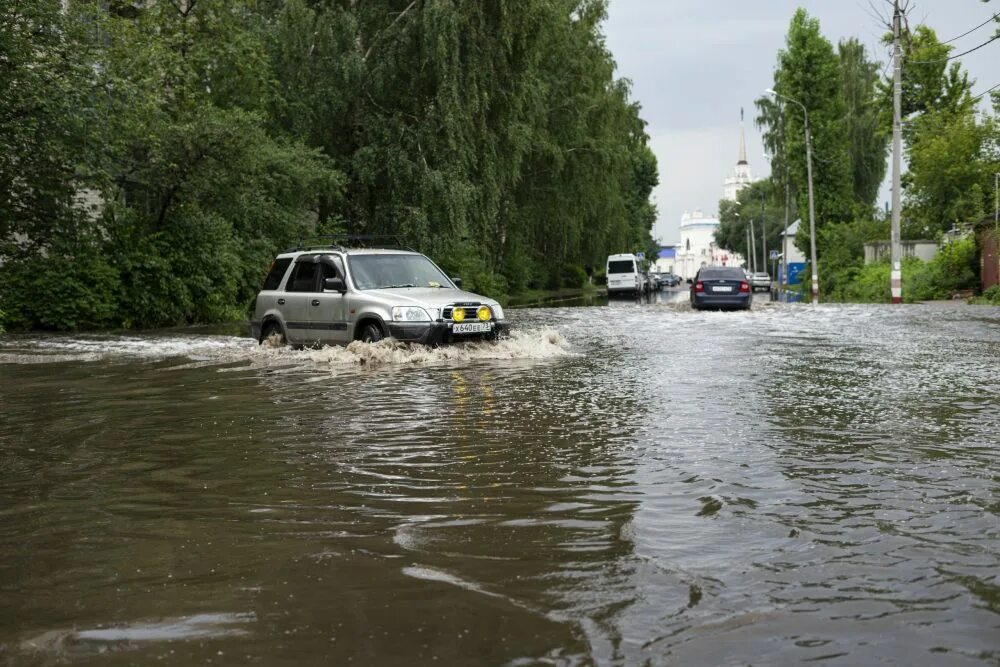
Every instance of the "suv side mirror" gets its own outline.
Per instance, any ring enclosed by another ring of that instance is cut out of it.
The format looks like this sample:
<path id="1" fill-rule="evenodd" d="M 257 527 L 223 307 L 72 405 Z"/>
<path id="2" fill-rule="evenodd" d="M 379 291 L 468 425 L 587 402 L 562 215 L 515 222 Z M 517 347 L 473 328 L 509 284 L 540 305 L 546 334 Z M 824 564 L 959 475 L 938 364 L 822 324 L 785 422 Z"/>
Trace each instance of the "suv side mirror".
<path id="1" fill-rule="evenodd" d="M 323 282 L 323 291 L 335 291 L 341 293 L 347 292 L 344 280 L 338 277 L 326 278 Z"/>
<path id="2" fill-rule="evenodd" d="M 452 277 L 451 279 L 454 284 L 458 287 L 461 288 L 462 284 L 462 279 L 459 277 Z"/>

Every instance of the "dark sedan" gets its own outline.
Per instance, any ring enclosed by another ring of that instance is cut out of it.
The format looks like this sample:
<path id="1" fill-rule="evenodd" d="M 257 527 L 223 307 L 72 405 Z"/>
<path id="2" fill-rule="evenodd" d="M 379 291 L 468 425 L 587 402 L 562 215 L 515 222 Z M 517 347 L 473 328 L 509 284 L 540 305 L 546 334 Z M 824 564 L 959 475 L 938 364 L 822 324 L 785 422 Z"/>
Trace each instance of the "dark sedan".
<path id="1" fill-rule="evenodd" d="M 751 309 L 751 288 L 743 269 L 736 267 L 704 267 L 698 271 L 690 288 L 690 301 L 693 308 L 699 310 L 711 308 L 722 309 Z"/>
<path id="2" fill-rule="evenodd" d="M 671 273 L 661 273 L 660 276 L 661 283 L 669 287 L 673 287 L 678 285 L 682 281 L 679 277 Z"/>

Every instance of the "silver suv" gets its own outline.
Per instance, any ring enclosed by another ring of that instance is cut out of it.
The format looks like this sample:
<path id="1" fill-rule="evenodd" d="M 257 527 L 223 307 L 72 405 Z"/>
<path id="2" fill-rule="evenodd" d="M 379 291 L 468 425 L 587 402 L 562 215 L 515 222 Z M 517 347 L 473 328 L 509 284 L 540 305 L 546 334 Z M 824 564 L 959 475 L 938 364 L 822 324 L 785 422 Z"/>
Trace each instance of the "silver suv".
<path id="1" fill-rule="evenodd" d="M 275 335 L 292 345 L 347 344 L 355 340 L 374 342 L 389 337 L 401 341 L 433 345 L 471 339 L 495 339 L 509 334 L 509 327 L 500 304 L 494 300 L 460 289 L 461 280 L 450 278 L 426 256 L 410 250 L 359 248 L 332 245 L 291 251 L 277 255 L 257 297 L 251 326 L 252 336 L 261 343 Z"/>

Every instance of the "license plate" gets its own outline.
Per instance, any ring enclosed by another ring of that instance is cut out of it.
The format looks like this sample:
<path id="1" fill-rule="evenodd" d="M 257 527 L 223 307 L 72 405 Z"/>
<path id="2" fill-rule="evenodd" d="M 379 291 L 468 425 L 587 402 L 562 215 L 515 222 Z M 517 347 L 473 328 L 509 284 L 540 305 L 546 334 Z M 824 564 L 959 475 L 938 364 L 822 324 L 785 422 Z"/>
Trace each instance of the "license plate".
<path id="1" fill-rule="evenodd" d="M 491 331 L 493 327 L 493 322 L 488 322 L 480 323 L 479 321 L 474 323 L 457 323 L 453 325 L 452 333 L 482 333 Z"/>
<path id="2" fill-rule="evenodd" d="M 714 292 L 730 292 L 732 291 L 732 287 L 730 286 L 715 286 L 713 289 Z"/>

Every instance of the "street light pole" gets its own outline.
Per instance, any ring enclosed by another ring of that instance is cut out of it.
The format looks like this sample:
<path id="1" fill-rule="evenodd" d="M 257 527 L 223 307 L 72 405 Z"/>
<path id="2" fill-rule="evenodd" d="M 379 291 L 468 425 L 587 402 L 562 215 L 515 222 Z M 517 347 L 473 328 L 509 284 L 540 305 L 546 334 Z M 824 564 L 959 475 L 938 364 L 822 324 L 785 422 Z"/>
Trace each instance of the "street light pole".
<path id="1" fill-rule="evenodd" d="M 810 224 L 810 255 L 812 278 L 811 293 L 813 305 L 818 304 L 819 296 L 818 271 L 816 249 L 815 218 L 811 150 L 811 135 L 809 127 L 808 114 L 806 107 L 800 102 L 792 98 L 777 92 L 769 88 L 764 92 L 776 97 L 780 97 L 797 105 L 802 109 L 804 116 L 804 123 L 807 159 L 808 200 Z"/>

